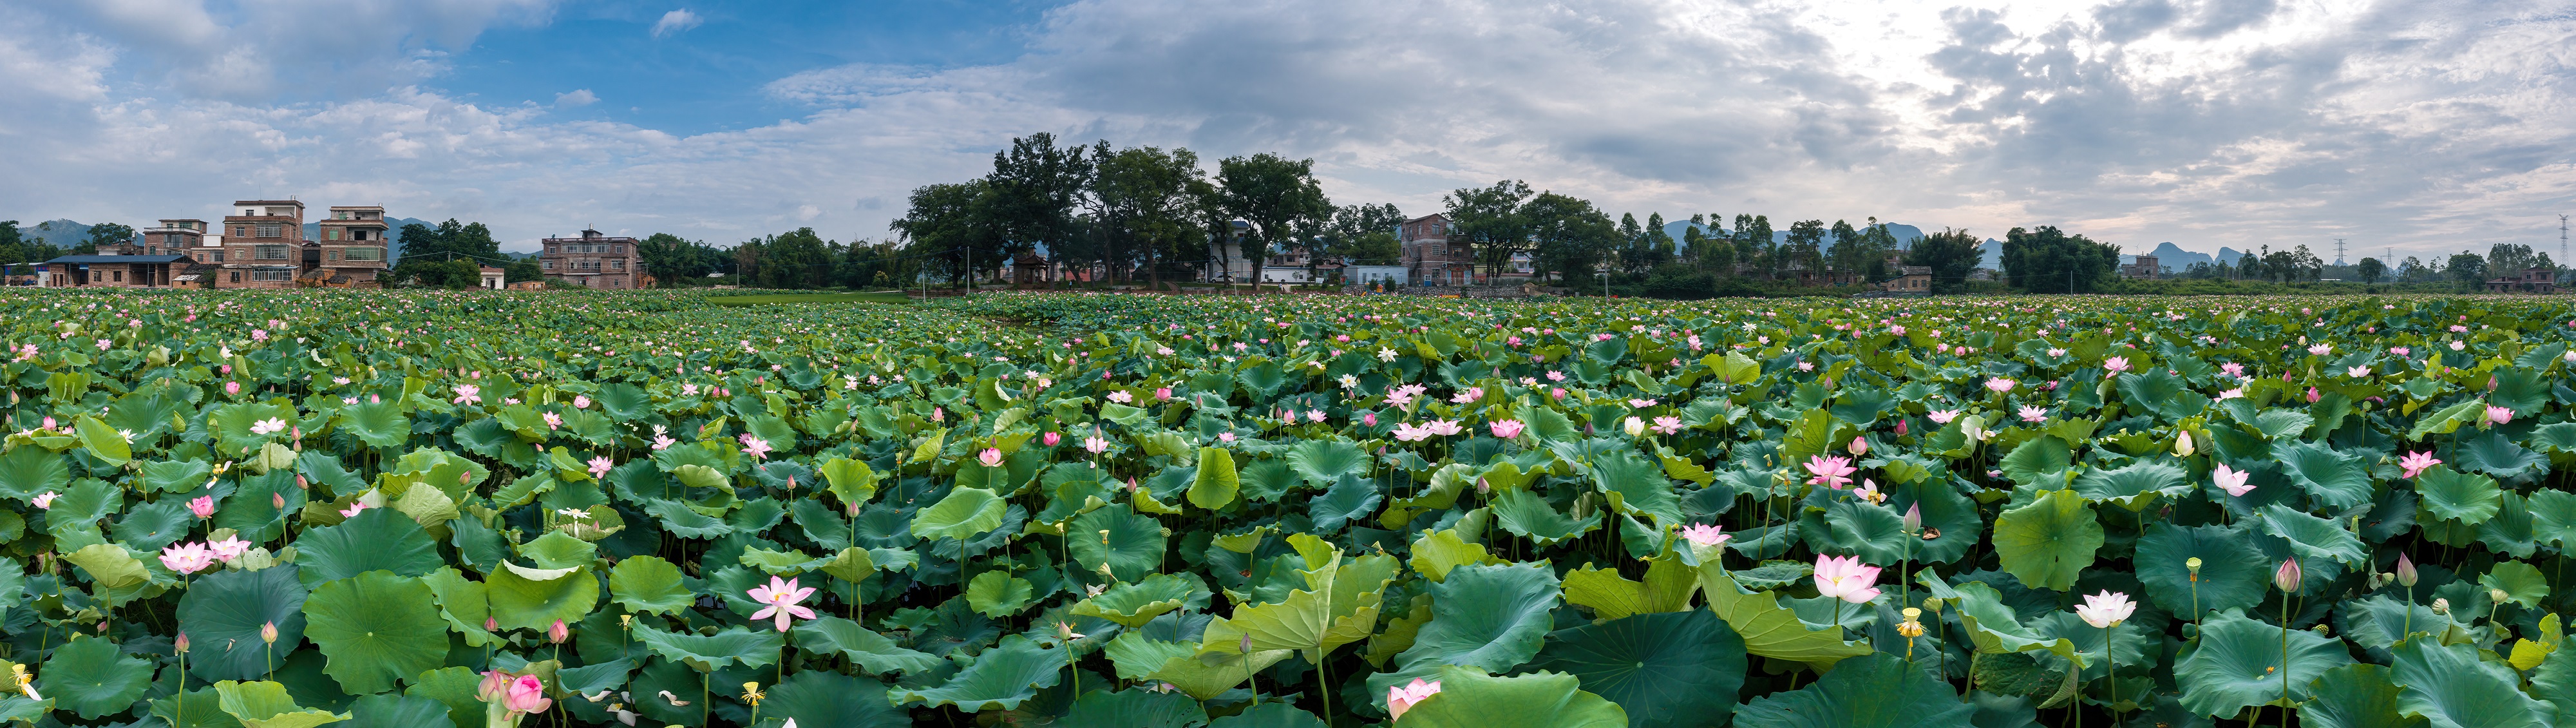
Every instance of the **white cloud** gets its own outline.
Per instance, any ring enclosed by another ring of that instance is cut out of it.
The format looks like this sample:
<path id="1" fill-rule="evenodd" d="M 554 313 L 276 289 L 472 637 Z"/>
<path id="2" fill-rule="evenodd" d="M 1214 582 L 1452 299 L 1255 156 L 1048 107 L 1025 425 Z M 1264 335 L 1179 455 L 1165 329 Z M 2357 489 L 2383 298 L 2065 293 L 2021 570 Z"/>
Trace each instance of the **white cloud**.
<path id="1" fill-rule="evenodd" d="M 650 35 L 654 38 L 659 39 L 702 25 L 704 18 L 687 9 L 683 8 L 667 12 L 650 28 Z"/>
<path id="2" fill-rule="evenodd" d="M 574 91 L 558 94 L 553 105 L 557 108 L 575 108 L 596 103 L 599 99 L 590 89 L 578 89 Z"/>
<path id="3" fill-rule="evenodd" d="M 0 50 L 0 93 L 21 103 L 0 115 L 0 139 L 24 153 L 0 187 L 16 218 L 135 219 L 216 213 L 230 196 L 279 194 L 388 205 L 406 217 L 482 219 L 523 245 L 573 218 L 632 232 L 670 232 L 724 243 L 810 224 L 831 238 L 880 237 L 911 187 L 979 175 L 1011 136 L 1047 130 L 1069 140 L 1193 147 L 1207 159 L 1266 150 L 1316 158 L 1336 202 L 1396 202 L 1413 214 L 1436 210 L 1445 191 L 1508 177 L 1594 199 L 1611 211 L 1769 215 L 1775 220 L 1881 218 L 1998 236 L 2008 227 L 2056 224 L 2143 251 L 2167 239 L 2197 251 L 2353 240 L 2355 257 L 2394 245 L 2404 255 L 2554 238 L 2555 213 L 2576 206 L 2576 132 L 2560 120 L 2576 98 L 2565 42 L 2576 22 L 2534 2 L 2465 6 L 2433 2 L 2158 0 L 1942 5 L 1638 0 L 1186 3 L 1180 0 L 1091 0 L 1050 11 L 1016 61 L 945 69 L 871 64 L 817 69 L 766 83 L 773 100 L 809 109 L 802 118 L 746 130 L 679 136 L 634 126 L 549 116 L 539 107 L 489 107 L 405 83 L 327 103 L 244 102 L 222 94 L 165 101 L 162 75 L 120 83 L 111 66 L 167 64 L 139 30 L 115 31 L 107 7 L 83 21 L 11 23 L 29 11 L 1 10 Z M 189 73 L 238 75 L 242 89 L 277 85 L 293 58 L 254 44 L 208 41 L 182 12 L 156 43 L 204 45 Z M 389 46 L 324 85 L 414 78 L 446 43 Z M 537 4 L 474 2 L 491 24 Z"/>

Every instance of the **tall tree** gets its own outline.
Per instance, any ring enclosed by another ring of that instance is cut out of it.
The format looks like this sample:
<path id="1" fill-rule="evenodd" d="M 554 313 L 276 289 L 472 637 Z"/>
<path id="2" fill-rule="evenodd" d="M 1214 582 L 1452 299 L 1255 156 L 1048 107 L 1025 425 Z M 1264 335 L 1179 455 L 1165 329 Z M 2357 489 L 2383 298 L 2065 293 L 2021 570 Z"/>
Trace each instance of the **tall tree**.
<path id="1" fill-rule="evenodd" d="M 2490 267 L 2488 261 L 2474 253 L 2464 250 L 2449 257 L 2446 269 L 2449 278 L 2464 291 L 2476 291 L 2482 286 Z"/>
<path id="2" fill-rule="evenodd" d="M 1518 180 L 1501 180 L 1486 188 L 1461 188 L 1444 197 L 1445 215 L 1487 270 L 1488 282 L 1497 281 L 1515 255 L 1529 249 L 1531 225 L 1522 208 L 1534 193 L 1526 182 Z"/>
<path id="3" fill-rule="evenodd" d="M 2379 259 L 2366 257 L 2360 260 L 2356 266 L 2356 272 L 2366 284 L 2376 283 L 2386 272 L 2386 267 Z"/>
<path id="4" fill-rule="evenodd" d="M 1823 248 L 1828 231 L 1822 220 L 1812 220 L 1793 222 L 1779 253 L 1784 260 L 1784 268 L 1796 269 L 1821 278 L 1824 266 Z"/>
<path id="5" fill-rule="evenodd" d="M 637 248 L 644 269 L 656 279 L 657 286 L 667 288 L 679 286 L 683 280 L 702 278 L 715 270 L 715 261 L 719 254 L 712 248 L 699 241 L 691 241 L 669 233 L 655 233 L 638 242 Z"/>
<path id="6" fill-rule="evenodd" d="M 1953 230 L 1945 228 L 1942 232 L 1928 235 L 1915 241 L 1905 260 L 1907 265 L 1931 268 L 1933 291 L 1938 292 L 1953 292 L 1963 289 L 1968 276 L 1983 263 L 1984 252 L 1982 240 L 1965 230 Z"/>
<path id="7" fill-rule="evenodd" d="M 986 214 L 990 185 L 980 179 L 962 183 L 926 185 L 912 191 L 905 216 L 892 221 L 889 227 L 907 242 L 906 254 L 921 259 L 930 271 L 945 273 L 952 282 L 975 275 L 971 268 L 997 267 L 1002 249 L 998 228 Z"/>
<path id="8" fill-rule="evenodd" d="M 1291 240 L 1299 229 L 1312 229 L 1316 221 L 1332 215 L 1334 209 L 1312 173 L 1313 159 L 1290 160 L 1268 152 L 1254 155 L 1230 157 L 1220 162 L 1217 177 L 1217 196 L 1225 213 L 1248 224 L 1239 251 L 1250 262 L 1252 283 L 1260 284 L 1266 259 L 1275 246 Z"/>
<path id="9" fill-rule="evenodd" d="M 1394 263 L 1400 254 L 1400 246 L 1396 243 L 1394 230 L 1407 219 L 1395 204 L 1388 203 L 1339 206 L 1321 233 L 1323 256 L 1361 265 L 1381 265 Z"/>
<path id="10" fill-rule="evenodd" d="M 2102 282 L 2115 276 L 2119 258 L 2118 246 L 2094 241 L 2080 234 L 2070 235 L 2053 226 L 2042 226 L 2033 231 L 2017 227 L 2007 232 L 2001 263 L 2011 275 L 2011 282 L 2016 288 L 2035 293 L 2068 293 L 2100 290 Z"/>
<path id="11" fill-rule="evenodd" d="M 1161 287 L 1161 266 L 1182 246 L 1207 234 L 1196 208 L 1210 188 L 1195 153 L 1183 147 L 1166 152 L 1155 147 L 1135 147 L 1098 157 L 1091 192 L 1099 208 L 1103 236 L 1137 255 L 1153 288 Z"/>
<path id="12" fill-rule="evenodd" d="M 1529 200 L 1524 208 L 1534 246 L 1534 267 L 1542 279 L 1550 272 L 1558 273 L 1567 285 L 1578 285 L 1581 278 L 1589 276 L 1621 239 L 1617 224 L 1589 201 L 1552 192 L 1541 192 Z"/>
<path id="13" fill-rule="evenodd" d="M 1072 238 L 1077 226 L 1075 216 L 1090 183 L 1094 162 L 1080 145 L 1059 148 L 1053 135 L 1043 132 L 1013 139 L 1010 148 L 996 153 L 992 171 L 985 179 L 989 196 L 983 210 L 1000 229 L 1002 249 L 996 257 L 1003 260 L 1042 248 L 1052 257 L 1056 249 Z"/>
<path id="14" fill-rule="evenodd" d="M 479 269 L 484 265 L 499 265 L 508 262 L 487 227 L 480 222 L 464 223 L 452 218 L 433 227 L 415 223 L 405 225 L 400 233 L 403 244 L 399 260 L 384 276 L 396 282 L 407 281 L 425 285 L 455 288 L 470 287 L 479 283 Z M 458 285 L 459 277 L 469 277 L 475 280 Z M 465 267 L 454 265 L 463 260 Z"/>
<path id="15" fill-rule="evenodd" d="M 1752 266 L 1767 278 L 1775 277 L 1781 268 L 1777 259 L 1774 230 L 1766 215 L 1740 215 L 1736 219 L 1736 231 L 1733 244 L 1737 263 Z"/>
<path id="16" fill-rule="evenodd" d="M 91 226 L 83 246 L 92 252 L 101 247 L 127 244 L 135 240 L 136 232 L 131 226 L 115 223 L 101 223 Z"/>

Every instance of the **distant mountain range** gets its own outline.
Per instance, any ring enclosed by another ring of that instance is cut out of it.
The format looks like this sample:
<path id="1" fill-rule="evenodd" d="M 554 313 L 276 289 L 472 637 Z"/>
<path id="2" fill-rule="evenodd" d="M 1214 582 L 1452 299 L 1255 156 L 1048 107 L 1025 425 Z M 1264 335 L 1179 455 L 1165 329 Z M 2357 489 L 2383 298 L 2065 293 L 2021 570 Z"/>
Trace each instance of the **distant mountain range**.
<path id="1" fill-rule="evenodd" d="M 65 219 L 58 219 L 31 224 L 21 224 L 22 238 L 40 241 L 63 248 L 72 248 L 87 242 L 92 225 Z M 438 223 L 412 218 L 387 218 L 391 232 L 387 254 L 388 260 L 398 259 L 402 249 L 400 234 L 404 226 L 414 224 L 435 227 Z M 318 222 L 307 222 L 302 229 L 306 240 L 318 239 L 320 235 Z M 137 227 L 138 232 L 145 227 L 157 225 L 159 221 L 148 221 Z"/>
<path id="2" fill-rule="evenodd" d="M 2157 258 L 2159 266 L 2181 271 L 2196 263 L 2215 263 L 2222 260 L 2231 262 L 2249 253 L 2222 246 L 2215 255 L 2186 250 L 2172 242 L 2161 242 L 2147 253 Z M 1705 235 L 1721 230 L 1683 220 L 1668 222 L 1664 228 L 1666 234 L 1674 238 L 1678 245 L 1686 231 L 1698 229 Z M 1984 254 L 1980 266 L 1986 268 L 1998 268 L 2002 255 L 2003 241 L 1988 237 L 1980 247 Z M 1920 227 L 1900 223 L 1886 223 L 1892 235 L 1902 243 L 1908 245 L 1926 236 Z M 2120 255 L 2121 264 L 2133 264 L 2138 256 L 2135 252 Z M 1783 230 L 1775 230 L 1773 234 L 1775 243 L 1786 242 L 1788 233 Z"/>

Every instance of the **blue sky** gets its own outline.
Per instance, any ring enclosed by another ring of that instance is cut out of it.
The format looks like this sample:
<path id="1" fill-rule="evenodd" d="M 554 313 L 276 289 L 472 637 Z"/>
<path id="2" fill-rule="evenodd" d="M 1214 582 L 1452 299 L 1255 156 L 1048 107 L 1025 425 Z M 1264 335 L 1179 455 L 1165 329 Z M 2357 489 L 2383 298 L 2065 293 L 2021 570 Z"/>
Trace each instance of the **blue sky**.
<path id="1" fill-rule="evenodd" d="M 946 68 L 1004 63 L 1024 52 L 1025 29 L 1039 22 L 1050 3 L 920 0 L 909 2 L 771 2 L 671 3 L 585 2 L 558 7 L 548 23 L 498 27 L 482 34 L 433 85 L 454 94 L 499 104 L 537 103 L 557 106 L 561 95 L 586 90 L 599 100 L 576 108 L 560 105 L 562 118 L 612 121 L 685 134 L 753 128 L 809 113 L 810 108 L 765 94 L 757 83 L 809 70 L 861 63 Z M 654 31 L 673 12 L 684 13 L 659 34 Z"/>
<path id="2" fill-rule="evenodd" d="M 587 223 L 626 235 L 669 232 L 722 244 L 809 226 L 833 240 L 882 239 L 912 188 L 980 176 L 1011 138 L 1043 130 L 1070 140 L 1191 148 L 1205 160 L 1267 151 L 1311 159 L 1335 203 L 1394 203 L 1413 215 L 1439 210 L 1444 193 L 1508 178 L 1591 199 L 1614 213 L 1883 220 L 1997 236 L 2012 226 L 2055 225 L 2142 252 L 2168 240 L 2195 251 L 2351 241 L 2355 250 L 2427 256 L 2515 241 L 2554 251 L 2558 213 L 2576 212 L 2576 74 L 2568 67 L 2576 15 L 2565 0 L 1320 0 L 1080 0 L 1076 2 L 603 2 L 556 0 L 0 0 L 0 218 L 132 222 L 218 215 L 230 199 L 293 195 L 314 204 L 383 204 L 397 216 L 485 221 L 516 250 Z"/>

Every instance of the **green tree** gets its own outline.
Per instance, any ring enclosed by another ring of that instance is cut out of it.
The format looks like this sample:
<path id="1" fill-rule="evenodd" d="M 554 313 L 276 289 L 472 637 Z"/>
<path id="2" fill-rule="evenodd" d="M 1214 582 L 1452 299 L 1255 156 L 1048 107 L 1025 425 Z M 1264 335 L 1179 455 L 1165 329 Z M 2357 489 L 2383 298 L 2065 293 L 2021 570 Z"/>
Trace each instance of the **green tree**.
<path id="1" fill-rule="evenodd" d="M 1452 244 L 1462 237 L 1486 269 L 1489 281 L 1496 281 L 1515 255 L 1529 249 L 1532 224 L 1523 209 L 1534 193 L 1526 182 L 1518 180 L 1500 180 L 1486 188 L 1459 188 L 1443 198 L 1445 215 L 1456 229 Z"/>
<path id="2" fill-rule="evenodd" d="M 998 231 L 999 248 L 989 269 L 998 270 L 1002 264 L 1021 253 L 1045 249 L 1050 255 L 1073 239 L 1078 226 L 1075 217 L 1089 186 L 1095 161 L 1081 145 L 1058 147 L 1052 134 L 1043 132 L 1013 139 L 1010 148 L 995 153 L 993 169 L 985 178 L 988 197 L 980 210 Z M 988 268 L 978 260 L 977 269 Z"/>
<path id="3" fill-rule="evenodd" d="M 471 266 L 469 278 L 461 287 L 469 288 L 479 285 L 481 265 L 506 263 L 508 258 L 500 253 L 498 241 L 492 237 L 488 228 L 480 222 L 464 223 L 452 218 L 434 227 L 414 223 L 405 225 L 399 233 L 402 244 L 400 258 L 384 277 L 396 283 L 407 282 L 433 286 L 447 286 L 453 267 L 437 268 L 431 265 L 461 261 Z"/>
<path id="4" fill-rule="evenodd" d="M 1252 282 L 1259 284 L 1266 259 L 1275 246 L 1292 239 L 1297 230 L 1314 228 L 1316 222 L 1333 214 L 1334 209 L 1312 173 L 1313 159 L 1291 160 L 1269 153 L 1232 157 L 1219 161 L 1216 189 L 1217 206 L 1227 215 L 1249 224 L 1238 250 L 1250 263 Z"/>
<path id="5" fill-rule="evenodd" d="M 1747 215 L 1741 214 L 1736 217 L 1736 228 L 1732 244 L 1737 264 L 1752 267 L 1767 278 L 1775 278 L 1780 270 L 1776 255 L 1775 234 L 1767 215 Z"/>
<path id="6" fill-rule="evenodd" d="M 1943 293 L 1957 292 L 1964 289 L 1968 276 L 1983 263 L 1984 250 L 1981 239 L 1966 230 L 1953 230 L 1945 228 L 1942 232 L 1928 235 L 1915 241 L 1905 260 L 1906 265 L 1930 268 L 1933 291 Z"/>
<path id="7" fill-rule="evenodd" d="M 2357 275 L 2367 284 L 2374 284 L 2387 273 L 2385 264 L 2375 258 L 2366 257 L 2357 262 L 2356 269 Z"/>
<path id="8" fill-rule="evenodd" d="M 1393 231 L 1407 219 L 1395 204 L 1346 205 L 1337 208 L 1328 224 L 1321 233 L 1323 256 L 1361 265 L 1383 265 L 1396 263 L 1400 255 L 1400 248 Z"/>
<path id="9" fill-rule="evenodd" d="M 30 262 L 42 262 L 29 260 L 24 237 L 17 220 L 0 220 L 0 266 L 13 265 Z"/>
<path id="10" fill-rule="evenodd" d="M 688 240 L 669 233 L 653 233 L 637 243 L 637 250 L 645 271 L 654 277 L 658 287 L 677 287 L 682 281 L 702 278 L 714 270 L 717 252 L 702 242 Z"/>
<path id="11" fill-rule="evenodd" d="M 1112 279 L 1125 279 L 1129 255 L 1118 255 L 1119 250 L 1129 251 L 1153 288 L 1160 288 L 1162 268 L 1181 248 L 1208 235 L 1198 208 L 1211 189 L 1195 153 L 1183 147 L 1167 151 L 1152 147 L 1132 147 L 1112 154 L 1098 155 L 1095 173 L 1091 181 L 1092 197 L 1096 202 L 1102 237 L 1112 242 L 1104 259 L 1111 262 Z"/>
<path id="12" fill-rule="evenodd" d="M 2448 278 L 2456 284 L 2464 291 L 2475 291 L 2481 288 L 2489 270 L 2488 261 L 2474 253 L 2464 250 L 2449 257 L 2446 268 Z"/>
<path id="13" fill-rule="evenodd" d="M 2042 293 L 2088 292 L 2098 290 L 2103 282 L 2114 277 L 2119 258 L 2118 246 L 2094 241 L 2082 235 L 2068 235 L 2052 225 L 2027 231 L 2018 227 L 2007 232 L 2001 263 L 2010 274 L 2013 286 L 2027 292 Z"/>
<path id="14" fill-rule="evenodd" d="M 519 258 L 501 266 L 504 272 L 504 284 L 512 284 L 543 279 L 543 272 L 538 260 L 531 258 Z"/>
<path id="15" fill-rule="evenodd" d="M 81 248 L 83 252 L 94 253 L 98 248 L 132 243 L 136 236 L 136 232 L 131 226 L 115 223 L 101 223 L 92 226 Z"/>
<path id="16" fill-rule="evenodd" d="M 907 244 L 904 254 L 922 262 L 924 274 L 945 276 L 953 282 L 970 275 L 967 267 L 984 268 L 998 258 L 1001 251 L 999 230 L 985 214 L 989 184 L 980 179 L 962 183 L 925 185 L 913 191 L 905 217 L 894 220 L 890 226 Z"/>
<path id="17" fill-rule="evenodd" d="M 1566 285 L 1580 287 L 1620 239 L 1618 225 L 1589 201 L 1552 192 L 1537 193 L 1523 208 L 1530 227 L 1535 268 L 1539 278 L 1545 279 L 1550 272 L 1558 274 Z"/>
<path id="18" fill-rule="evenodd" d="M 1793 223 L 1779 252 L 1783 259 L 1784 268 L 1799 270 L 1821 277 L 1824 272 L 1823 247 L 1828 230 L 1822 221 L 1812 219 Z"/>

